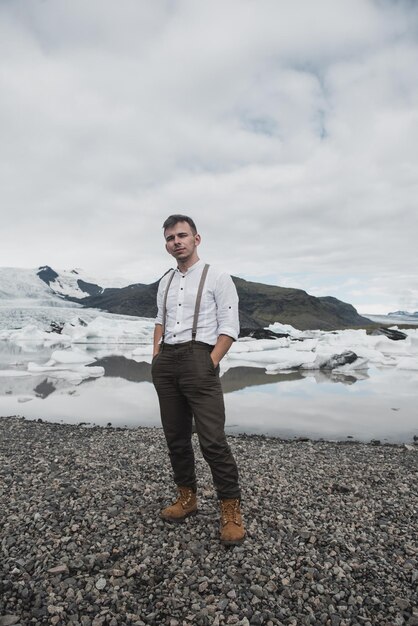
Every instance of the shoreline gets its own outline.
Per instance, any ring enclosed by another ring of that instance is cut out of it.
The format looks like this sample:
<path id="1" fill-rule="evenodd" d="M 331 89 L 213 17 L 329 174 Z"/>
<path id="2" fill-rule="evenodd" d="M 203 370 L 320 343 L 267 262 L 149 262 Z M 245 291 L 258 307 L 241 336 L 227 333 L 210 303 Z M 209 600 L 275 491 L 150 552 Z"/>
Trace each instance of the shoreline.
<path id="1" fill-rule="evenodd" d="M 238 439 L 241 438 L 246 439 L 273 440 L 283 443 L 308 442 L 313 444 L 318 443 L 327 443 L 339 445 L 344 445 L 357 444 L 367 446 L 374 446 L 397 447 L 418 450 L 418 435 L 412 432 L 409 440 L 401 441 L 389 441 L 385 439 L 373 438 L 366 440 L 359 439 L 351 435 L 347 435 L 342 439 L 336 439 L 324 437 L 312 437 L 308 435 L 295 435 L 292 437 L 284 437 L 276 434 L 262 433 L 231 432 L 226 429 L 226 434 L 228 438 Z M 55 426 L 66 426 L 115 431 L 120 432 L 126 431 L 147 430 L 160 430 L 162 433 L 162 426 L 160 425 L 145 426 L 147 425 L 123 426 L 115 426 L 110 422 L 106 424 L 102 424 L 86 421 L 82 421 L 74 423 L 65 422 L 63 418 L 61 421 L 52 421 L 41 418 L 29 418 L 23 415 L 0 415 L 0 422 L 3 420 L 13 419 L 22 421 Z M 228 423 L 225 428 L 228 429 Z"/>
<path id="2" fill-rule="evenodd" d="M 168 525 L 159 519 L 158 510 L 172 499 L 174 491 L 162 428 L 90 427 L 9 417 L 0 419 L 0 493 L 2 540 L 0 571 L 0 626 L 36 624 L 91 626 L 130 624 L 182 625 L 263 624 L 269 626 L 285 624 L 375 625 L 418 625 L 418 446 L 364 443 L 351 440 L 336 442 L 303 438 L 285 440 L 263 435 L 228 435 L 240 469 L 244 515 L 249 535 L 242 546 L 226 549 L 218 541 L 218 509 L 210 474 L 194 438 L 199 490 L 199 514 L 180 525 Z"/>

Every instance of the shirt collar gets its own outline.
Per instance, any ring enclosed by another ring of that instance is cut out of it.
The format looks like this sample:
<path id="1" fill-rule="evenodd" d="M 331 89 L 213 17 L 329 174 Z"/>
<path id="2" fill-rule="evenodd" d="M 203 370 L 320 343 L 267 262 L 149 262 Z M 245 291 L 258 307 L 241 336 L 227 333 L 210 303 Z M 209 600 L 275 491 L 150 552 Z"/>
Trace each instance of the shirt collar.
<path id="1" fill-rule="evenodd" d="M 177 266 L 176 271 L 183 275 L 188 275 L 203 264 L 203 262 L 200 258 L 197 262 L 187 269 L 184 273 L 180 271 L 178 267 Z"/>

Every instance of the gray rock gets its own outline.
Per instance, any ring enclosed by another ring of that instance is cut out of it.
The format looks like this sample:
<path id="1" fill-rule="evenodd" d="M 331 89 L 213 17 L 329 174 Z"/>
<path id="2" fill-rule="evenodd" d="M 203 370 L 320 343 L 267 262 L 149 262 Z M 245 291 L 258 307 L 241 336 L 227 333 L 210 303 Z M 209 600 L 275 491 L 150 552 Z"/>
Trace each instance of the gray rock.
<path id="1" fill-rule="evenodd" d="M 250 586 L 250 592 L 255 596 L 258 598 L 262 598 L 264 597 L 264 593 L 262 587 L 259 585 L 254 584 Z"/>
<path id="2" fill-rule="evenodd" d="M 158 510 L 172 498 L 171 470 L 161 429 L 101 429 L 0 418 L 0 438 L 4 442 L 0 472 L 0 507 L 11 511 L 5 535 L 19 541 L 2 540 L 2 600 L 16 624 L 66 623 L 70 626 L 169 624 L 171 620 L 204 626 L 231 624 L 273 626 L 281 624 L 365 625 L 401 621 L 410 626 L 416 618 L 416 583 L 418 579 L 416 532 L 412 510 L 415 491 L 416 455 L 399 445 L 293 441 L 283 441 L 267 437 L 235 437 L 230 439 L 242 475 L 244 515 L 249 534 L 242 546 L 226 549 L 219 544 L 218 507 L 208 468 L 201 456 L 197 440 L 193 440 L 199 477 L 200 514 L 175 527 L 158 519 Z M 397 542 L 395 528 L 402 528 L 402 543 Z"/>
<path id="3" fill-rule="evenodd" d="M 7 614 L 1 617 L 0 618 L 0 626 L 12 626 L 16 625 L 20 621 L 20 617 L 16 615 L 11 614 Z"/>
<path id="4" fill-rule="evenodd" d="M 374 335 L 384 335 L 390 339 L 396 341 L 400 340 L 404 340 L 407 338 L 407 334 L 401 331 L 384 327 L 380 327 L 380 328 L 374 330 L 371 334 Z"/>
<path id="5" fill-rule="evenodd" d="M 344 365 L 353 363 L 357 360 L 358 356 L 352 351 L 345 351 L 342 353 L 333 355 L 322 364 L 320 365 L 320 369 L 331 370 Z"/>
<path id="6" fill-rule="evenodd" d="M 396 597 L 395 600 L 396 605 L 402 610 L 406 610 L 410 608 L 410 601 L 404 598 L 398 597 Z"/>
<path id="7" fill-rule="evenodd" d="M 107 583 L 105 579 L 104 578 L 100 578 L 96 581 L 95 585 L 96 589 L 101 590 L 103 590 L 106 586 Z"/>
<path id="8" fill-rule="evenodd" d="M 60 564 L 62 565 L 58 565 L 49 569 L 48 568 L 48 573 L 56 575 L 60 574 L 64 574 L 68 573 L 68 566 L 64 564 Z"/>

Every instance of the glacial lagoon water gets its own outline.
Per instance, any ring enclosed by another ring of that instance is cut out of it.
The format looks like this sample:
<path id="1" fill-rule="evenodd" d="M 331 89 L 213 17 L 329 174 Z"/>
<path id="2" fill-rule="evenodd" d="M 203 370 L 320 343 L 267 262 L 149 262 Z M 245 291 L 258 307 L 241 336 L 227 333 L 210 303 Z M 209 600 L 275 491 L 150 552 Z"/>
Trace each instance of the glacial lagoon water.
<path id="1" fill-rule="evenodd" d="M 343 440 L 350 438 L 365 441 L 376 439 L 386 442 L 412 442 L 418 435 L 417 371 L 372 366 L 366 371 L 347 373 L 312 371 L 293 371 L 268 374 L 260 367 L 237 366 L 227 370 L 222 377 L 227 415 L 226 431 L 231 434 L 248 433 L 272 435 L 286 438 L 303 437 Z M 130 427 L 160 425 L 158 403 L 151 379 L 150 363 L 145 360 L 129 358 L 129 353 L 119 347 L 113 351 L 109 346 L 96 344 L 85 350 L 105 371 L 104 377 L 88 378 L 79 384 L 45 373 L 27 375 L 27 362 L 46 363 L 53 349 L 45 347 L 32 351 L 0 341 L 0 368 L 5 375 L 0 375 L 0 416 L 20 415 L 26 418 L 68 423 L 86 423 L 92 425 Z"/>

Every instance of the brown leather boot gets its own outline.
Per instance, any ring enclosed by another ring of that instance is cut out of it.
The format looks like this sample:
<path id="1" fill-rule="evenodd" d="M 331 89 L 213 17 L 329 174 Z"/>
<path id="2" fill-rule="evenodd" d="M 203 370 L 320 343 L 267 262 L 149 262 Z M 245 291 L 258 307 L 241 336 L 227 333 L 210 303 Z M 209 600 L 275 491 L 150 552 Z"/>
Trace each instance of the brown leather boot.
<path id="1" fill-rule="evenodd" d="M 246 533 L 240 510 L 240 502 L 238 498 L 234 499 L 224 499 L 220 501 L 221 516 L 220 519 L 220 541 L 225 545 L 237 545 L 243 542 Z"/>
<path id="2" fill-rule="evenodd" d="M 173 522 L 183 522 L 188 516 L 195 515 L 197 511 L 197 499 L 196 494 L 190 487 L 178 486 L 178 498 L 174 503 L 160 512 L 160 516 L 163 520 Z"/>

